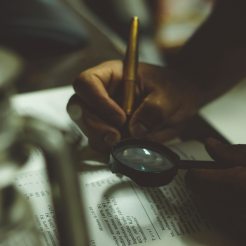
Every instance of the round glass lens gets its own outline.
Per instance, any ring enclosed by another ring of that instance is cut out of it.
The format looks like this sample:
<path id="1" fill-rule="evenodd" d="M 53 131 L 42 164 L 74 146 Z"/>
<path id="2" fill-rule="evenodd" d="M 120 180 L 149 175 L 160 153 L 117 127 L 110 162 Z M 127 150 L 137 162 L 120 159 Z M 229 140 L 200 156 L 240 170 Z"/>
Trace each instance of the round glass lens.
<path id="1" fill-rule="evenodd" d="M 168 170 L 174 167 L 174 165 L 171 160 L 166 157 L 164 153 L 162 154 L 154 150 L 142 147 L 127 146 L 127 147 L 119 149 L 115 155 L 118 160 L 123 164 L 134 169 L 145 172 L 159 172 L 163 171 Z"/>

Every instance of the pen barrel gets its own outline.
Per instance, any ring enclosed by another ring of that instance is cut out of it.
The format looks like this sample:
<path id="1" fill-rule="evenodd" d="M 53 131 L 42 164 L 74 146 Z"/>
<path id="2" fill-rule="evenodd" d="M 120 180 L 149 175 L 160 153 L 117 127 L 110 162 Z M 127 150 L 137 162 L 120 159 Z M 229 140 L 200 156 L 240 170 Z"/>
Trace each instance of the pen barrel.
<path id="1" fill-rule="evenodd" d="M 181 169 L 190 169 L 194 168 L 201 169 L 219 169 L 224 168 L 220 165 L 216 165 L 215 161 L 209 161 L 193 160 L 180 160 L 179 165 L 178 163 L 178 168 Z"/>
<path id="2" fill-rule="evenodd" d="M 127 116 L 130 116 L 133 109 L 133 107 L 135 99 L 135 80 L 125 80 L 124 83 L 124 95 L 123 104 L 122 106 Z"/>
<path id="3" fill-rule="evenodd" d="M 122 106 L 127 115 L 130 115 L 133 109 L 134 102 L 135 96 L 137 79 L 138 59 L 138 49 L 139 27 L 139 22 L 138 17 L 133 17 L 131 21 L 129 35 L 128 43 L 126 53 L 124 60 L 123 69 L 123 85 L 124 83 L 123 92 L 123 104 Z"/>

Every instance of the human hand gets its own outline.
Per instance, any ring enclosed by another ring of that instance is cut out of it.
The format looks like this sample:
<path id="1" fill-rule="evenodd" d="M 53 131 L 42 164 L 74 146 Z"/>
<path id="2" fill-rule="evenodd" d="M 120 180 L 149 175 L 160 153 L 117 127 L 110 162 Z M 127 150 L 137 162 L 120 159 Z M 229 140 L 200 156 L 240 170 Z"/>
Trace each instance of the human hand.
<path id="1" fill-rule="evenodd" d="M 187 174 L 186 179 L 189 186 L 194 193 L 197 200 L 202 207 L 203 211 L 218 224 L 224 229 L 237 236 L 245 236 L 246 230 L 246 145 L 235 145 L 223 144 L 213 139 L 209 139 L 206 145 L 209 154 L 211 155 L 218 165 L 225 165 L 230 166 L 230 168 L 224 169 L 208 169 L 204 170 L 192 169 Z"/>
<path id="2" fill-rule="evenodd" d="M 190 117 L 195 114 L 204 101 L 204 97 L 201 90 L 193 83 L 188 83 L 180 78 L 175 72 L 162 67 L 141 63 L 138 68 L 140 85 L 142 85 L 141 98 L 138 90 L 136 91 L 137 97 L 140 101 L 136 107 L 129 121 L 129 134 L 133 137 L 145 137 L 155 141 L 165 141 L 175 136 L 183 123 Z M 108 61 L 81 73 L 79 77 L 74 83 L 74 88 L 76 93 L 70 100 L 67 107 L 71 117 L 82 129 L 88 137 L 90 145 L 95 149 L 104 151 L 108 149 L 115 143 L 121 139 L 123 126 L 126 122 L 126 115 L 121 106 L 120 100 L 122 95 L 122 61 Z"/>

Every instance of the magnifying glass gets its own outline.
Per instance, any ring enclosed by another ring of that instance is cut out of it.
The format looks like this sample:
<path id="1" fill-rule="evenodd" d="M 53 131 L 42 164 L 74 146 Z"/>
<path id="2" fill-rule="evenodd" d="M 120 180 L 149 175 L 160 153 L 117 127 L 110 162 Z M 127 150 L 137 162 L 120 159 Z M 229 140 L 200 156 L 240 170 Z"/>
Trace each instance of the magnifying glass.
<path id="1" fill-rule="evenodd" d="M 130 178 L 139 185 L 144 186 L 156 187 L 165 185 L 172 181 L 177 173 L 178 169 L 203 168 L 218 168 L 213 161 L 185 160 L 181 160 L 179 156 L 174 152 L 170 149 L 161 144 L 154 142 L 146 140 L 136 139 L 125 139 L 115 145 L 111 150 L 109 164 L 110 168 L 113 173 L 117 173 L 122 174 Z"/>

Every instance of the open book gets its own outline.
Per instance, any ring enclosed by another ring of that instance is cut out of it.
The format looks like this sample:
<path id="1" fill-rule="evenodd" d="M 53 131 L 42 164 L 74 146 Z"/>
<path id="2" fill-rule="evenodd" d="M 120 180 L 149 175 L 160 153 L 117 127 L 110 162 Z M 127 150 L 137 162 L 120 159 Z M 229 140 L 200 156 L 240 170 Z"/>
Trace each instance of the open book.
<path id="1" fill-rule="evenodd" d="M 235 246 L 241 244 L 232 240 L 229 236 L 220 233 L 207 218 L 203 217 L 184 182 L 184 172 L 180 172 L 170 184 L 159 188 L 146 188 L 140 187 L 125 177 L 119 177 L 111 173 L 105 163 L 93 160 L 87 160 L 77 164 L 87 167 L 80 175 L 80 183 L 83 190 L 82 199 L 85 205 L 88 231 L 89 231 L 90 245 L 95 246 L 141 245 L 158 246 L 194 246 L 200 245 L 219 246 Z M 22 191 L 33 206 L 36 221 L 43 235 L 43 244 L 49 246 L 58 245 L 56 234 L 56 228 L 54 220 L 54 212 L 51 200 L 49 187 L 41 153 L 35 152 L 30 158 L 25 168 L 20 173 L 16 179 L 16 186 Z M 22 95 L 12 98 L 13 106 L 19 114 L 29 114 L 58 125 L 60 127 L 69 129 L 73 124 L 66 112 L 66 104 L 73 91 L 71 87 L 55 89 Z M 198 159 L 207 160 L 209 157 L 202 144 L 195 142 L 175 143 L 171 148 L 182 156 L 182 159 Z"/>

